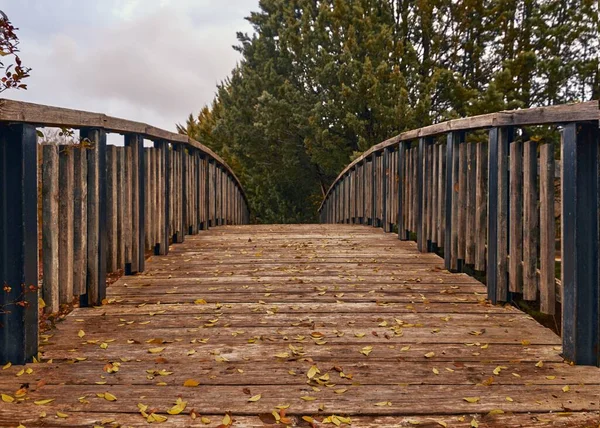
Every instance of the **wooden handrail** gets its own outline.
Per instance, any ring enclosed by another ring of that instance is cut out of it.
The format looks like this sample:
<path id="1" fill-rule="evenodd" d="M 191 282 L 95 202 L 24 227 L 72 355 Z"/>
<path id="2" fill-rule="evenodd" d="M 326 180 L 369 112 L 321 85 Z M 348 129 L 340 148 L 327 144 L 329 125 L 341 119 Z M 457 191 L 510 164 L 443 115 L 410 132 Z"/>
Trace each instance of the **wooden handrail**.
<path id="1" fill-rule="evenodd" d="M 164 140 L 174 143 L 184 143 L 201 151 L 219 163 L 233 176 L 240 188 L 247 202 L 247 197 L 238 178 L 230 167 L 219 155 L 203 144 L 185 135 L 172 132 L 143 123 L 110 116 L 100 113 L 91 112 L 0 98 L 0 122 L 27 123 L 42 127 L 91 128 L 102 128 L 107 132 L 123 134 L 127 133 L 138 134 L 150 140 Z"/>
<path id="2" fill-rule="evenodd" d="M 508 126 L 526 126 L 576 122 L 589 121 L 598 121 L 600 117 L 598 100 L 586 102 L 518 110 L 511 110 L 451 120 L 404 132 L 388 139 L 371 147 L 342 170 L 327 191 L 319 208 L 320 211 L 331 190 L 339 179 L 347 173 L 353 166 L 367 158 L 375 152 L 379 152 L 388 147 L 394 146 L 401 142 L 413 140 L 424 137 L 434 136 L 454 131 L 471 131 L 493 127 Z"/>
<path id="3" fill-rule="evenodd" d="M 188 137 L 141 123 L 89 112 L 0 99 L 0 234 L 0 362 L 25 363 L 38 353 L 38 304 L 43 300 L 45 313 L 57 313 L 63 305 L 78 299 L 81 306 L 96 306 L 106 302 L 107 273 L 123 272 L 127 275 L 144 272 L 147 254 L 166 255 L 171 244 L 183 243 L 186 235 L 193 235 L 214 226 L 249 223 L 248 200 L 239 180 L 224 160 L 206 146 Z M 39 144 L 36 130 L 41 127 L 57 127 L 79 129 L 81 140 L 90 144 Z M 107 133 L 123 134 L 123 146 L 107 144 Z M 38 279 L 38 242 L 42 247 L 40 260 L 43 267 L 43 280 L 40 287 Z M 144 138 L 153 141 L 153 147 L 144 147 Z M 38 208 L 38 195 L 41 195 L 41 209 Z"/>
<path id="4" fill-rule="evenodd" d="M 562 316 L 563 353 L 567 359 L 576 363 L 600 365 L 600 222 L 597 211 L 600 205 L 599 118 L 598 100 L 582 103 L 502 112 L 454 120 L 402 133 L 370 148 L 341 172 L 327 192 L 319 209 L 320 221 L 324 223 L 355 223 L 381 227 L 388 233 L 397 227 L 399 240 L 416 239 L 419 251 L 442 251 L 446 269 L 456 271 L 477 271 L 485 275 L 489 299 L 492 303 L 509 302 L 516 296 L 526 301 L 539 301 L 541 312 L 554 316 L 558 302 Z M 556 162 L 554 141 L 523 141 L 515 136 L 515 128 L 534 125 L 556 125 L 560 127 L 560 162 Z M 555 203 L 556 179 L 560 180 L 561 280 L 556 280 L 556 220 Z M 468 142 L 466 132 L 487 129 L 488 141 Z M 557 283 L 561 290 L 560 299 L 556 299 Z M 554 173 L 557 163 L 561 169 L 561 174 Z"/>

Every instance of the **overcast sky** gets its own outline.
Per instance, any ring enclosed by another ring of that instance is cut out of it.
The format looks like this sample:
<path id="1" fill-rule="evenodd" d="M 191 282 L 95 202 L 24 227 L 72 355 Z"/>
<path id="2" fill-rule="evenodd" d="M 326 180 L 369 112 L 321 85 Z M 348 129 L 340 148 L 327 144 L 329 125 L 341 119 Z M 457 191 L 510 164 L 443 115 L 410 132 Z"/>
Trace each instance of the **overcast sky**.
<path id="1" fill-rule="evenodd" d="M 29 88 L 25 91 L 10 90 L 3 93 L 3 97 L 51 105 L 105 113 L 109 115 L 140 121 L 169 130 L 175 130 L 175 123 L 184 121 L 190 112 L 197 113 L 202 106 L 213 99 L 216 85 L 227 76 L 241 56 L 230 47 L 237 43 L 236 31 L 251 32 L 251 26 L 243 19 L 258 8 L 258 0 L 0 0 L 0 7 L 19 30 L 21 57 L 25 65 L 32 67 L 31 77 L 26 80 Z"/>

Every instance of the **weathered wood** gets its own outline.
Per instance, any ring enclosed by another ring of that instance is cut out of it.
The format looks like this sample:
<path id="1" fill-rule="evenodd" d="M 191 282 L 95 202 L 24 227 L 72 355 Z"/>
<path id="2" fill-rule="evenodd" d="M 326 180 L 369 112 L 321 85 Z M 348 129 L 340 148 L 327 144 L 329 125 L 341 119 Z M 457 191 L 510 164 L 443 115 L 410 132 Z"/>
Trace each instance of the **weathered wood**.
<path id="1" fill-rule="evenodd" d="M 46 144 L 42 146 L 43 165 L 42 166 L 42 244 L 43 278 L 42 297 L 46 305 L 45 312 L 58 312 L 60 303 L 59 300 L 59 231 L 58 227 L 59 219 L 59 163 L 58 146 L 54 144 Z"/>
<path id="2" fill-rule="evenodd" d="M 39 418 L 40 409 L 53 416 L 58 409 L 70 416 L 65 420 L 72 425 L 94 425 L 107 414 L 121 424 L 135 425 L 148 423 L 139 415 L 138 402 L 167 415 L 165 426 L 186 426 L 195 422 L 165 413 L 179 396 L 204 416 L 228 411 L 244 427 L 249 415 L 268 414 L 279 404 L 290 404 L 289 414 L 299 426 L 302 416 L 315 413 L 352 415 L 352 425 L 365 426 L 361 415 L 377 418 L 387 414 L 386 422 L 371 426 L 407 426 L 406 414 L 421 414 L 423 424 L 445 419 L 453 427 L 464 414 L 468 426 L 474 418 L 483 426 L 491 409 L 503 409 L 506 413 L 494 415 L 496 426 L 511 426 L 515 418 L 537 412 L 553 412 L 545 417 L 567 420 L 558 416 L 568 398 L 570 414 L 588 414 L 597 401 L 596 369 L 562 364 L 558 337 L 515 308 L 494 306 L 478 301 L 484 297 L 485 286 L 465 275 L 444 272 L 438 256 L 418 253 L 414 242 L 403 242 L 372 228 L 342 225 L 303 225 L 225 226 L 187 239 L 175 247 L 169 257 L 152 257 L 144 274 L 121 278 L 109 288 L 109 304 L 99 308 L 78 309 L 43 340 L 42 364 L 32 365 L 33 373 L 17 377 L 18 366 L 0 372 L 0 389 L 12 394 L 27 380 L 27 401 L 4 404 L 0 422 L 28 413 L 28 427 L 63 419 Z M 433 267 L 428 274 L 435 280 L 430 284 L 394 280 L 404 272 L 414 277 L 409 259 L 425 261 Z M 405 299 L 392 301 L 378 297 L 379 287 L 367 282 L 376 274 L 386 283 L 386 293 L 394 294 L 397 286 L 417 286 L 419 291 L 402 290 Z M 313 364 L 319 369 L 323 386 L 306 376 Z M 439 291 L 452 284 L 466 288 L 455 295 Z M 182 386 L 188 378 L 201 382 L 195 389 Z M 105 372 L 114 361 L 122 364 L 116 373 Z M 108 392 L 118 397 L 114 402 L 96 395 Z M 49 398 L 56 400 L 41 407 L 32 401 Z M 246 283 L 229 282 L 230 270 Z M 479 397 L 478 403 L 468 403 L 464 397 Z M 166 265 L 177 270 L 164 277 Z M 247 398 L 260 394 L 260 400 L 250 403 Z M 308 258 L 319 253 L 325 262 Z M 372 256 L 378 253 L 385 259 L 384 264 Z M 434 410 L 421 403 L 437 403 Z M 567 394 L 561 390 L 567 384 L 572 389 Z M 302 396 L 316 397 L 314 401 L 302 400 Z M 527 426 L 527 420 L 520 418 L 518 424 Z M 317 411 L 322 403 L 326 413 Z M 239 267 L 237 256 L 245 260 Z M 83 403 L 72 397 L 85 397 Z"/>
<path id="3" fill-rule="evenodd" d="M 476 208 L 475 231 L 476 235 L 475 250 L 475 270 L 480 271 L 485 270 L 486 264 L 486 250 L 487 228 L 487 173 L 488 169 L 487 150 L 487 143 L 481 143 L 476 144 Z"/>
<path id="4" fill-rule="evenodd" d="M 36 356 L 38 351 L 38 252 L 38 194 L 37 189 L 38 147 L 35 127 L 27 124 L 0 124 L 0 283 L 2 287 L 0 294 L 0 361 L 3 365 L 7 362 L 22 364 Z"/>
<path id="5" fill-rule="evenodd" d="M 554 144 L 543 144 L 540 148 L 540 280 L 539 284 L 540 294 L 540 308 L 541 312 L 554 315 L 555 311 L 555 297 L 556 293 L 555 276 L 555 244 L 556 222 L 554 210 L 554 178 L 555 174 L 554 149 Z"/>
<path id="6" fill-rule="evenodd" d="M 118 242 L 119 238 L 118 233 L 118 212 L 119 208 L 118 203 L 118 189 L 117 176 L 118 172 L 117 159 L 117 154 L 118 148 L 115 146 L 108 146 L 107 151 L 107 230 L 107 272 L 114 272 L 118 270 Z"/>
<path id="7" fill-rule="evenodd" d="M 514 292 L 521 293 L 523 289 L 523 272 L 522 268 L 523 256 L 523 146 L 522 141 L 518 140 L 510 143 L 510 170 L 509 174 L 510 184 L 510 206 L 509 239 L 510 243 L 509 254 L 510 258 L 509 263 L 509 291 Z"/>
<path id="8" fill-rule="evenodd" d="M 431 150 L 431 170 L 432 172 L 430 180 L 431 184 L 431 206 L 430 235 L 433 247 L 439 247 L 438 243 L 439 201 L 439 180 L 440 176 L 439 167 L 439 151 L 437 145 L 432 145 Z"/>
<path id="9" fill-rule="evenodd" d="M 445 186 L 446 172 L 446 158 L 445 151 L 446 147 L 443 143 L 438 146 L 438 199 L 437 242 L 438 248 L 445 248 L 445 232 L 446 222 L 445 218 L 446 212 L 446 190 Z"/>
<path id="10" fill-rule="evenodd" d="M 452 120 L 405 132 L 373 146 L 356 159 L 341 172 L 336 180 L 343 176 L 353 165 L 371 156 L 373 152 L 379 151 L 386 147 L 392 146 L 404 141 L 414 140 L 419 138 L 469 130 L 485 129 L 486 128 L 565 123 L 589 120 L 594 121 L 599 119 L 598 100 L 587 102 L 509 111 L 505 111 Z M 0 103 L 0 113 L 3 107 Z"/>
<path id="11" fill-rule="evenodd" d="M 536 270 L 537 270 L 539 235 L 537 185 L 537 144 L 533 141 L 528 141 L 524 143 L 523 162 L 523 170 L 524 176 L 523 185 L 524 189 L 523 220 L 524 225 L 523 232 L 523 259 L 524 263 L 523 270 L 523 298 L 526 300 L 537 300 L 537 292 L 538 288 Z"/>
<path id="12" fill-rule="evenodd" d="M 125 243 L 124 248 L 125 252 L 124 259 L 125 264 L 124 269 L 131 265 L 133 255 L 132 248 L 133 236 L 132 229 L 133 225 L 132 210 L 132 170 L 133 166 L 132 159 L 132 148 L 127 146 L 123 148 L 124 152 L 123 161 L 124 159 L 124 184 L 123 188 L 124 220 L 124 229 L 123 238 Z"/>
<path id="13" fill-rule="evenodd" d="M 117 147 L 116 154 L 116 173 L 117 183 L 116 187 L 117 193 L 117 213 L 117 269 L 120 270 L 124 269 L 125 265 L 126 252 L 125 249 L 126 235 L 125 231 L 127 222 L 126 217 L 126 206 L 125 202 L 126 198 L 125 194 L 127 186 L 125 178 L 126 177 L 125 173 L 126 169 L 125 164 L 125 147 Z"/>
<path id="14" fill-rule="evenodd" d="M 143 227 L 143 222 L 140 221 L 143 217 L 144 204 L 141 198 L 143 183 L 142 177 L 144 174 L 143 162 L 144 164 L 143 153 L 143 140 L 141 136 L 137 134 L 125 134 L 125 146 L 131 148 L 131 174 L 130 178 L 131 182 L 131 232 L 132 236 L 131 243 L 131 259 L 126 266 L 126 273 L 130 275 L 140 271 L 140 257 L 143 257 L 144 250 Z"/>
<path id="15" fill-rule="evenodd" d="M 73 192 L 74 208 L 74 233 L 73 256 L 73 290 L 75 297 L 85 293 L 86 286 L 87 246 L 87 149 L 80 147 L 73 147 L 74 165 L 74 188 Z"/>
<path id="16" fill-rule="evenodd" d="M 476 143 L 471 142 L 467 144 L 466 150 L 467 154 L 466 201 L 466 236 L 465 263 L 471 265 L 475 264 L 475 242 L 476 234 L 473 229 L 476 223 Z"/>
<path id="17" fill-rule="evenodd" d="M 86 293 L 79 298 L 81 306 L 99 305 L 105 297 L 106 291 L 106 180 L 106 133 L 101 129 L 85 129 L 80 132 L 81 137 L 91 145 L 87 152 L 87 196 L 87 259 L 86 282 Z"/>
<path id="18" fill-rule="evenodd" d="M 561 200 L 562 204 L 561 223 L 561 245 L 562 265 L 561 272 L 562 294 L 562 327 L 563 351 L 566 359 L 578 364 L 600 365 L 600 312 L 599 263 L 598 259 L 599 247 L 598 237 L 599 229 L 598 221 L 599 195 L 600 187 L 598 183 L 598 154 L 599 135 L 597 123 L 567 124 L 562 131 L 561 157 L 562 165 Z"/>
<path id="19" fill-rule="evenodd" d="M 152 234 L 150 231 L 153 220 L 152 217 L 152 198 L 151 194 L 152 192 L 151 185 L 152 187 L 151 174 L 151 167 L 152 159 L 151 148 L 144 148 L 144 162 L 146 166 L 145 171 L 145 192 L 147 196 L 144 206 L 145 218 L 145 229 L 148 233 L 145 234 L 144 250 L 149 251 L 153 244 Z"/>
<path id="20" fill-rule="evenodd" d="M 59 230 L 59 300 L 61 304 L 72 302 L 73 298 L 73 211 L 74 207 L 73 200 L 73 156 L 68 147 L 63 146 L 59 146 L 59 220 L 58 224 Z"/>
<path id="21" fill-rule="evenodd" d="M 467 232 L 467 184 L 468 169 L 467 152 L 467 143 L 463 142 L 459 144 L 458 159 L 458 170 L 457 215 L 457 257 L 459 266 L 465 262 L 466 254 L 466 246 L 467 240 L 466 236 Z"/>

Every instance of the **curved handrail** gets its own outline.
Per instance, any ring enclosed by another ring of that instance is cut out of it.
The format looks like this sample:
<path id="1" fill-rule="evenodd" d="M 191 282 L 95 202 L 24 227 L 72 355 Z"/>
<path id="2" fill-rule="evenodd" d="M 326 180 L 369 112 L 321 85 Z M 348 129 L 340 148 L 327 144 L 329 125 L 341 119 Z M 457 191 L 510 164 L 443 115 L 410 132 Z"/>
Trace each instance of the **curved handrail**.
<path id="1" fill-rule="evenodd" d="M 240 181 L 228 164 L 218 155 L 205 145 L 185 135 L 168 131 L 143 123 L 110 116 L 104 114 L 19 101 L 0 98 L 0 122 L 15 122 L 26 123 L 49 127 L 90 128 L 101 128 L 108 132 L 119 133 L 135 133 L 152 140 L 164 140 L 174 143 L 187 144 L 199 150 L 213 159 L 226 169 L 229 174 L 233 177 L 247 204 L 248 200 Z"/>
<path id="2" fill-rule="evenodd" d="M 440 135 L 448 132 L 474 130 L 485 128 L 505 126 L 524 126 L 600 120 L 600 113 L 598 100 L 585 102 L 517 110 L 510 110 L 487 114 L 451 120 L 404 132 L 371 147 L 347 166 L 335 179 L 324 196 L 318 210 L 321 210 L 330 193 L 340 179 L 355 165 L 374 153 L 404 141 L 408 141 L 423 137 Z"/>

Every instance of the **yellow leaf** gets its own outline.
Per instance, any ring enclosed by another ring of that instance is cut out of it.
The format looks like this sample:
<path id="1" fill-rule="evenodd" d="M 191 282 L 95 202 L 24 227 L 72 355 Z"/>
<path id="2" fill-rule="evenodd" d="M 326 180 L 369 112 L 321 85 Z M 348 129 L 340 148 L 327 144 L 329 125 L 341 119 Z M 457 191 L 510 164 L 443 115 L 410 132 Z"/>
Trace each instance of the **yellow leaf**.
<path id="1" fill-rule="evenodd" d="M 107 349 L 109 345 L 108 344 L 108 343 L 103 342 L 99 345 L 101 349 Z"/>
<path id="2" fill-rule="evenodd" d="M 562 386 L 562 391 L 564 392 L 568 392 L 570 391 L 570 387 L 568 385 L 563 387 Z"/>
<path id="3" fill-rule="evenodd" d="M 530 345 L 532 343 L 528 340 L 522 340 L 521 343 L 524 346 Z"/>
<path id="4" fill-rule="evenodd" d="M 206 300 L 204 299 L 197 299 L 193 302 L 196 304 L 207 304 Z"/>
<path id="5" fill-rule="evenodd" d="M 79 330 L 78 335 L 79 338 L 83 338 L 85 336 L 85 332 L 83 330 Z"/>
<path id="6" fill-rule="evenodd" d="M 546 376 L 546 379 L 551 380 L 553 380 L 557 377 L 555 376 Z"/>
<path id="7" fill-rule="evenodd" d="M 38 400 L 34 401 L 34 404 L 39 405 L 45 405 L 50 403 L 54 401 L 55 399 L 53 398 L 51 399 L 46 399 Z"/>
<path id="8" fill-rule="evenodd" d="M 543 361 L 539 361 L 534 365 L 539 368 L 543 367 Z"/>
<path id="9" fill-rule="evenodd" d="M 471 427 L 474 428 L 478 428 L 479 425 L 477 421 L 475 420 L 477 419 L 472 419 L 471 422 Z"/>
<path id="10" fill-rule="evenodd" d="M 433 352 L 429 352 L 424 355 L 426 359 L 427 358 L 431 358 L 435 356 L 435 353 Z"/>
<path id="11" fill-rule="evenodd" d="M 45 302 L 40 296 L 38 299 L 38 308 L 41 309 L 45 308 L 46 306 Z"/>
<path id="12" fill-rule="evenodd" d="M 513 402 L 514 400 L 510 397 L 508 395 L 505 399 L 507 400 L 505 401 Z"/>
<path id="13" fill-rule="evenodd" d="M 12 396 L 5 394 L 1 394 L 1 398 L 3 402 L 10 403 L 14 402 L 14 398 Z"/>
<path id="14" fill-rule="evenodd" d="M 487 414 L 489 415 L 504 414 L 505 412 L 503 410 L 499 409 L 493 409 Z"/>
<path id="15" fill-rule="evenodd" d="M 229 414 L 225 414 L 224 419 L 223 417 L 222 424 L 225 425 L 231 425 L 232 423 L 232 422 L 231 418 Z"/>
<path id="16" fill-rule="evenodd" d="M 400 349 L 402 351 L 406 351 L 410 350 L 410 345 L 406 346 L 405 346 Z"/>
<path id="17" fill-rule="evenodd" d="M 355 337 L 360 338 L 364 337 L 365 335 L 365 333 L 355 333 Z"/>
<path id="18" fill-rule="evenodd" d="M 316 397 L 308 396 L 301 396 L 303 397 L 299 397 L 303 400 L 308 401 L 312 401 L 316 400 Z"/>
<path id="19" fill-rule="evenodd" d="M 389 401 L 382 401 L 384 402 L 379 402 L 375 403 L 375 406 L 383 407 L 384 406 L 390 406 L 393 404 Z"/>
<path id="20" fill-rule="evenodd" d="M 148 352 L 151 353 L 158 353 L 162 352 L 165 348 L 166 347 L 155 347 L 157 348 L 152 348 L 148 349 Z"/>
<path id="21" fill-rule="evenodd" d="M 307 373 L 307 377 L 310 379 L 314 378 L 315 375 L 320 372 L 316 365 L 312 365 L 314 366 L 311 366 Z"/>
<path id="22" fill-rule="evenodd" d="M 346 392 L 348 390 L 345 388 L 340 389 L 334 390 L 334 393 L 338 394 L 342 394 Z"/>
<path id="23" fill-rule="evenodd" d="M 199 386 L 200 382 L 196 380 L 192 379 L 188 379 L 184 382 L 183 386 L 186 387 L 195 387 Z"/>
<path id="24" fill-rule="evenodd" d="M 5 365 L 4 365 L 2 369 L 5 370 L 11 367 L 13 365 L 9 362 Z"/>
<path id="25" fill-rule="evenodd" d="M 211 422 L 211 420 L 207 417 L 201 417 L 201 422 L 205 424 L 210 424 Z"/>
<path id="26" fill-rule="evenodd" d="M 104 398 L 108 401 L 115 401 L 118 399 L 114 395 L 108 392 L 104 393 Z"/>
<path id="27" fill-rule="evenodd" d="M 475 403 L 479 401 L 481 399 L 478 397 L 464 397 L 463 399 L 468 402 L 471 403 Z"/>
<path id="28" fill-rule="evenodd" d="M 20 424 L 16 427 L 19 428 L 26 428 L 24 425 Z"/>
<path id="29" fill-rule="evenodd" d="M 285 352 L 281 353 L 275 354 L 275 357 L 280 358 L 287 358 L 291 355 L 288 354 L 290 353 Z"/>
<path id="30" fill-rule="evenodd" d="M 60 412 L 61 411 L 57 411 L 56 414 L 57 417 L 62 418 L 68 418 L 68 414 Z"/>
<path id="31" fill-rule="evenodd" d="M 302 419 L 307 422 L 312 423 L 314 422 L 314 419 L 312 417 L 308 416 L 303 416 Z"/>
<path id="32" fill-rule="evenodd" d="M 439 371 L 437 368 L 433 368 L 432 370 L 434 374 L 439 375 L 440 372 Z"/>
<path id="33" fill-rule="evenodd" d="M 445 421 L 439 420 L 437 420 L 436 423 L 445 428 L 449 427 L 448 426 L 448 425 Z"/>
<path id="34" fill-rule="evenodd" d="M 169 414 L 174 415 L 180 414 L 185 409 L 187 405 L 187 401 L 182 401 L 181 398 L 178 398 L 176 405 L 166 412 Z"/>
<path id="35" fill-rule="evenodd" d="M 153 413 L 148 416 L 147 421 L 151 423 L 153 422 L 162 423 L 168 420 L 169 419 L 165 416 L 158 414 Z"/>
<path id="36" fill-rule="evenodd" d="M 248 400 L 248 402 L 256 402 L 260 400 L 261 398 L 261 394 L 260 394 L 252 396 Z"/>
<path id="37" fill-rule="evenodd" d="M 368 356 L 372 351 L 373 347 L 371 346 L 366 346 L 361 349 L 360 353 L 365 354 L 363 355 Z"/>

